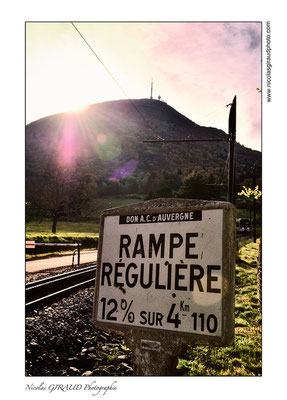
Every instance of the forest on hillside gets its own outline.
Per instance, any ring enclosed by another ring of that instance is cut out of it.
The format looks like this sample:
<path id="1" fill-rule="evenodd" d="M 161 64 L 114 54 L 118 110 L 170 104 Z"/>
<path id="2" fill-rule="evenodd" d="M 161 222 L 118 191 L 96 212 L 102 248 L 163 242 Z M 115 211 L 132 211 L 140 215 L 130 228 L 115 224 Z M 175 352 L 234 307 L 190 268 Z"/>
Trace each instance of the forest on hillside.
<path id="1" fill-rule="evenodd" d="M 52 216 L 55 227 L 59 218 L 88 218 L 93 214 L 94 200 L 112 197 L 138 198 L 144 200 L 162 197 L 173 197 L 215 200 L 226 200 L 228 168 L 228 142 L 173 143 L 155 144 L 143 143 L 143 140 L 161 138 L 227 138 L 226 133 L 215 128 L 201 127 L 185 117 L 165 103 L 155 100 L 136 100 L 137 107 L 142 111 L 143 119 L 139 118 L 126 100 L 102 103 L 90 106 L 81 114 L 65 113 L 44 118 L 26 126 L 26 202 L 27 220 L 42 216 Z M 256 182 L 261 188 L 261 153 L 236 144 L 236 190 L 240 192 L 243 186 L 251 187 L 253 183 L 252 167 L 256 164 Z M 246 201 L 240 200 L 243 206 Z"/>

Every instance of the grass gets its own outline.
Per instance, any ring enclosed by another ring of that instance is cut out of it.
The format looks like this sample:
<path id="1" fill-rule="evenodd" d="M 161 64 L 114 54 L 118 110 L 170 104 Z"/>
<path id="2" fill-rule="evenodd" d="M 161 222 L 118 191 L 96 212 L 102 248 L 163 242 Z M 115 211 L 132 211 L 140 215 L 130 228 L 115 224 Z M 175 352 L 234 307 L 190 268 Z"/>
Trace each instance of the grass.
<path id="1" fill-rule="evenodd" d="M 26 225 L 26 240 L 34 241 L 40 243 L 75 243 L 79 242 L 82 244 L 82 248 L 87 248 L 92 249 L 97 248 L 98 244 L 99 232 L 100 227 L 99 222 L 100 215 L 103 210 L 107 209 L 139 202 L 143 200 L 139 196 L 135 197 L 127 196 L 128 197 L 121 196 L 123 197 L 107 197 L 100 199 L 95 199 L 94 204 L 94 210 L 91 216 L 94 220 L 76 221 L 58 221 L 57 226 L 57 233 L 55 234 L 51 232 L 52 226 L 52 218 L 44 218 L 27 222 Z M 49 249 L 48 253 L 46 248 L 42 249 L 38 246 L 36 250 L 30 250 L 26 251 L 26 258 L 30 259 L 36 256 L 46 256 L 52 254 L 61 254 L 68 250 L 59 251 L 59 248 Z"/>
<path id="2" fill-rule="evenodd" d="M 102 211 L 111 208 L 132 204 L 137 203 L 143 200 L 139 197 L 135 198 L 131 197 L 106 197 L 99 199 L 95 199 L 93 205 L 93 212 L 91 216 L 93 219 L 93 221 L 89 220 L 77 221 L 66 221 L 60 220 L 57 224 L 57 235 L 74 236 L 86 236 L 90 235 L 93 236 L 99 234 L 99 218 Z M 42 218 L 42 219 L 26 222 L 26 234 L 31 236 L 32 235 L 55 235 L 51 233 L 52 225 L 52 218 Z"/>
<path id="3" fill-rule="evenodd" d="M 185 357 L 179 359 L 178 369 L 181 375 L 190 376 L 261 376 L 261 313 L 259 307 L 259 299 L 257 291 L 257 274 L 256 261 L 258 253 L 259 242 L 255 243 L 250 243 L 240 249 L 236 267 L 235 290 L 235 338 L 233 346 L 223 347 L 199 346 L 189 347 Z"/>
<path id="4" fill-rule="evenodd" d="M 79 236 L 94 235 L 99 233 L 99 224 L 91 221 L 59 221 L 57 225 L 57 235 L 74 236 L 72 235 Z M 27 222 L 26 227 L 26 234 L 31 235 L 56 235 L 51 233 L 52 224 L 52 220 L 49 218 L 44 218 L 37 221 L 31 221 Z"/>
<path id="5" fill-rule="evenodd" d="M 95 199 L 93 206 L 95 207 L 91 217 L 96 221 L 59 221 L 57 225 L 57 235 L 76 236 L 85 236 L 97 234 L 99 233 L 99 218 L 102 211 L 106 209 L 137 203 L 143 201 L 141 198 L 110 197 L 106 197 L 101 199 Z M 39 220 L 30 221 L 26 223 L 26 234 L 30 236 L 43 235 L 55 235 L 51 233 L 52 225 L 52 220 L 49 218 L 43 218 Z M 238 209 L 237 212 L 238 213 L 237 218 L 249 218 L 249 214 L 248 210 L 242 209 Z"/>
<path id="6" fill-rule="evenodd" d="M 257 289 L 257 272 L 256 261 L 258 253 L 259 242 L 255 243 L 251 242 L 240 248 L 237 255 L 235 286 L 235 338 L 233 346 L 223 347 L 199 346 L 190 346 L 185 357 L 179 358 L 178 368 L 179 375 L 192 376 L 261 376 L 261 314 L 259 306 L 259 299 Z M 85 222 L 77 222 L 59 221 L 57 235 L 51 234 L 51 221 L 48 219 L 44 219 L 40 222 L 28 222 L 26 228 L 26 240 L 67 242 L 84 241 L 88 239 L 94 240 L 98 239 L 99 225 L 91 221 Z M 123 199 L 123 201 L 129 201 L 132 199 Z"/>
<path id="7" fill-rule="evenodd" d="M 48 218 L 45 218 L 39 221 L 31 221 L 26 224 L 26 241 L 34 241 L 37 243 L 76 243 L 80 242 L 82 246 L 81 249 L 94 249 L 98 247 L 99 229 L 99 224 L 89 221 L 59 221 L 57 227 L 57 233 L 55 234 L 51 232 L 52 221 Z M 43 247 L 37 246 L 36 249 L 32 249 L 26 250 L 26 259 L 28 260 L 37 257 L 41 257 L 53 254 L 63 254 L 68 251 L 69 252 L 74 250 L 70 248 L 48 247 Z"/>

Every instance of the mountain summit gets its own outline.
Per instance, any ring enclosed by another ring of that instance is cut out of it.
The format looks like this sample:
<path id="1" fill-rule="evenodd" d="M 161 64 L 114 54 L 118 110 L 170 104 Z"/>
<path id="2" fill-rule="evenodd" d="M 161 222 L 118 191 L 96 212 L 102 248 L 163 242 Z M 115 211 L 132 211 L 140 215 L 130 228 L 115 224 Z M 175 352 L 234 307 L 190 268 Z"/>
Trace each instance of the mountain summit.
<path id="1" fill-rule="evenodd" d="M 159 144 L 146 144 L 143 140 L 160 138 L 167 139 L 175 138 L 183 139 L 188 137 L 196 139 L 221 138 L 227 138 L 226 133 L 219 129 L 200 126 L 177 111 L 163 101 L 147 99 L 110 101 L 87 106 L 80 112 L 62 113 L 46 117 L 33 122 L 26 126 L 26 175 L 28 179 L 44 166 L 49 161 L 58 162 L 66 168 L 85 167 L 102 190 L 113 181 L 118 181 L 118 186 L 125 186 L 125 192 L 139 193 L 143 194 L 165 180 L 172 188 L 176 188 L 187 174 L 195 170 L 213 174 L 219 180 L 226 180 L 226 168 L 228 160 L 228 142 L 173 143 Z M 250 174 L 250 167 L 256 162 L 259 167 L 261 160 L 261 153 L 237 144 L 237 173 L 239 177 L 239 181 Z M 177 185 L 171 182 L 177 180 Z"/>

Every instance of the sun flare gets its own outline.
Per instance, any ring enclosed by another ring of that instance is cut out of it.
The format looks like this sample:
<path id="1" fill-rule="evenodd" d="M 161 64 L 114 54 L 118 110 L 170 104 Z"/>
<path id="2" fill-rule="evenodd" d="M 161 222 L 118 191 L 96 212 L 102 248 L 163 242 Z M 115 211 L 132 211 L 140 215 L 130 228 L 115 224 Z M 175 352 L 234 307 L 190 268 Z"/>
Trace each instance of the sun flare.
<path id="1" fill-rule="evenodd" d="M 68 106 L 68 107 L 65 112 L 68 113 L 80 114 L 85 111 L 88 105 L 86 103 L 85 105 L 81 104 L 73 104 L 75 105 Z"/>

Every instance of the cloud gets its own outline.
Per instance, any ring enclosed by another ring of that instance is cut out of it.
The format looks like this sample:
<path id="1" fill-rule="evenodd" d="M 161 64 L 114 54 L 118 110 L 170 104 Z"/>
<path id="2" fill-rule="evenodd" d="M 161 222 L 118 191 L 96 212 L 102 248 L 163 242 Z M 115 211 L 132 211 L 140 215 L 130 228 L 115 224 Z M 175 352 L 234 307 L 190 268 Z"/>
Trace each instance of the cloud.
<path id="1" fill-rule="evenodd" d="M 261 23 L 225 23 L 223 26 L 226 33 L 225 39 L 224 41 L 226 45 L 231 46 L 241 46 L 243 51 L 248 50 L 253 50 L 259 48 L 261 44 Z"/>
<path id="2" fill-rule="evenodd" d="M 244 33 L 249 39 L 249 49 L 252 50 L 257 49 L 261 44 L 261 33 L 254 29 L 254 28 L 251 27 L 246 29 L 245 28 Z"/>
<path id="3" fill-rule="evenodd" d="M 178 93 L 176 108 L 194 121 L 203 125 L 211 123 L 205 120 L 204 115 L 232 101 L 234 94 L 238 96 L 239 111 L 238 116 L 238 138 L 240 142 L 244 141 L 249 148 L 248 142 L 255 146 L 255 138 L 260 144 L 261 128 L 261 99 L 255 89 L 261 85 L 261 23 L 208 23 L 198 24 L 190 23 L 181 27 L 168 26 L 161 29 L 160 43 L 153 49 L 158 68 L 171 86 L 170 92 Z M 227 127 L 225 121 L 226 117 L 223 112 L 216 121 L 219 122 L 215 126 L 226 131 Z"/>

